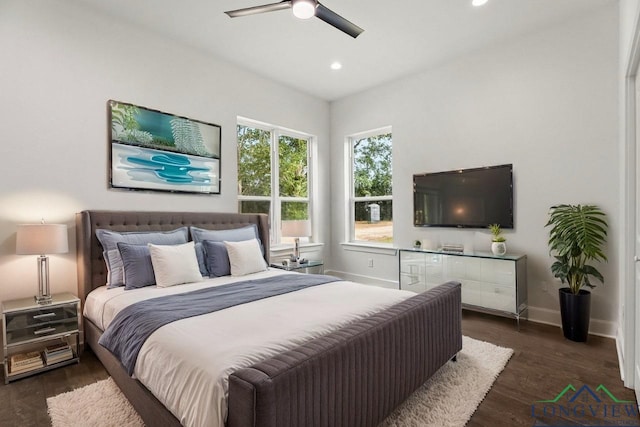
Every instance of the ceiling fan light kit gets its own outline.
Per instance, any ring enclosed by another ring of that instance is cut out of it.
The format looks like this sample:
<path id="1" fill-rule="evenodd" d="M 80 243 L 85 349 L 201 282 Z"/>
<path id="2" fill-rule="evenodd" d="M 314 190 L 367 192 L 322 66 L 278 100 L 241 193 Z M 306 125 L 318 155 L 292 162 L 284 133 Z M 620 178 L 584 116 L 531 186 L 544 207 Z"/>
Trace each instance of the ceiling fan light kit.
<path id="1" fill-rule="evenodd" d="M 293 9 L 293 14 L 300 19 L 307 19 L 314 16 L 354 38 L 358 37 L 364 30 L 340 15 L 329 9 L 316 0 L 285 0 L 279 2 L 224 12 L 230 17 L 233 18 L 276 11 L 291 8 Z"/>
<path id="2" fill-rule="evenodd" d="M 313 0 L 292 0 L 292 8 L 294 16 L 300 19 L 308 19 L 315 16 L 316 4 Z"/>

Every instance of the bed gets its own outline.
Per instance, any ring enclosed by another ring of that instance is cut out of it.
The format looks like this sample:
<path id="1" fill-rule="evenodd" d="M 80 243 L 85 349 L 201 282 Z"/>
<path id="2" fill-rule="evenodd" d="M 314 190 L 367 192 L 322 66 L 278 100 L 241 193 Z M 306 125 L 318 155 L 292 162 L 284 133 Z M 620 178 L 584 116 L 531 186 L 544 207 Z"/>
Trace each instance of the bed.
<path id="1" fill-rule="evenodd" d="M 347 321 L 330 330 L 271 353 L 231 372 L 225 379 L 228 390 L 225 402 L 226 425 L 230 427 L 321 426 L 376 426 L 401 402 L 461 349 L 460 285 L 449 282 L 421 295 L 406 297 L 387 307 Z M 84 211 L 76 215 L 76 228 L 78 267 L 78 293 L 84 305 L 91 291 L 104 287 L 107 273 L 102 254 L 103 250 L 96 236 L 96 229 L 107 229 L 120 232 L 141 231 L 166 231 L 185 226 L 193 226 L 205 229 L 234 229 L 254 224 L 264 247 L 265 262 L 269 260 L 269 242 L 267 217 L 263 215 L 220 213 L 98 211 Z M 144 379 L 133 379 L 117 358 L 98 343 L 104 332 L 104 325 L 94 318 L 84 316 L 84 343 L 91 348 L 148 426 L 181 426 L 178 418 L 143 383 Z M 201 420 L 197 417 L 188 423 L 196 426 Z M 332 283 L 317 288 L 332 288 Z M 231 312 L 228 308 L 219 313 Z"/>

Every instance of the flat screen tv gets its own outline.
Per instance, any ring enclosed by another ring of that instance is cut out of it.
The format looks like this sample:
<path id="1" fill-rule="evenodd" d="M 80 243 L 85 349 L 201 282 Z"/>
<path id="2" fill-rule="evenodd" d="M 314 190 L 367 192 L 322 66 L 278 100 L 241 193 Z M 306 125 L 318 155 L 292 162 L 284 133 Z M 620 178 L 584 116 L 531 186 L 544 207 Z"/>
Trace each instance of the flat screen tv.
<path id="1" fill-rule="evenodd" d="M 484 228 L 491 224 L 498 224 L 504 229 L 514 228 L 513 212 L 513 187 L 512 164 L 434 173 L 417 174 L 413 176 L 414 196 L 414 226 L 421 227 L 447 227 L 470 228 Z"/>

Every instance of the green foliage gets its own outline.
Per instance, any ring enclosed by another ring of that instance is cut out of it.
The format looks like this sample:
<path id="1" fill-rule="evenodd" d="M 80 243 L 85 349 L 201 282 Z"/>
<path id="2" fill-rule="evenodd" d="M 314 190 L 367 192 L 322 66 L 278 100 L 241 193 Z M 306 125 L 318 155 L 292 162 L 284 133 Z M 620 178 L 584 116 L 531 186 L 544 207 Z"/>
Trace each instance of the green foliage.
<path id="1" fill-rule="evenodd" d="M 308 202 L 281 202 L 281 216 L 283 221 L 292 220 L 303 220 L 309 218 L 308 207 Z"/>
<path id="2" fill-rule="evenodd" d="M 140 126 L 135 117 L 140 111 L 138 107 L 131 105 L 113 103 L 111 109 L 112 139 L 120 141 L 133 143 L 150 148 L 154 148 L 159 145 L 166 146 L 173 149 L 173 143 L 169 143 L 165 141 L 160 141 L 149 132 L 140 129 Z"/>
<path id="3" fill-rule="evenodd" d="M 174 143 L 166 138 L 155 136 L 154 135 L 153 142 L 153 146 L 158 147 L 162 149 L 170 149 L 174 147 Z"/>
<path id="4" fill-rule="evenodd" d="M 488 226 L 493 236 L 492 241 L 495 242 L 504 242 L 507 240 L 502 236 L 501 235 L 501 228 L 499 224 L 492 224 Z"/>
<path id="5" fill-rule="evenodd" d="M 198 124 L 190 120 L 178 117 L 172 118 L 170 123 L 175 146 L 180 152 L 200 156 L 209 157 L 213 154 L 206 147 Z"/>
<path id="6" fill-rule="evenodd" d="M 239 125 L 237 128 L 238 136 L 238 143 L 237 147 L 238 159 L 238 194 L 250 196 L 271 196 L 271 132 Z"/>
<path id="7" fill-rule="evenodd" d="M 589 261 L 606 262 L 607 258 L 603 251 L 603 246 L 606 242 L 607 228 L 606 216 L 599 207 L 592 205 L 570 205 L 563 204 L 551 207 L 549 220 L 545 227 L 551 227 L 548 241 L 550 252 L 557 260 L 551 265 L 551 270 L 554 276 L 560 279 L 563 283 L 567 282 L 572 293 L 577 294 L 583 286 L 594 287 L 590 280 L 591 276 L 604 284 L 603 276 L 594 266 L 587 264 Z"/>
<path id="8" fill-rule="evenodd" d="M 355 141 L 353 148 L 354 197 L 371 197 L 392 195 L 392 133 L 366 137 Z M 379 201 L 374 203 L 380 204 L 380 221 L 392 220 L 392 203 L 388 201 Z M 356 203 L 355 210 L 355 220 L 369 220 L 369 214 L 366 206 L 374 202 Z"/>
<path id="9" fill-rule="evenodd" d="M 112 125 L 112 138 L 119 141 L 136 143 L 144 146 L 153 147 L 153 135 L 146 131 L 140 130 L 140 127 L 135 117 L 139 111 L 138 107 L 131 105 L 126 105 L 115 103 L 111 107 Z"/>
<path id="10" fill-rule="evenodd" d="M 248 196 L 271 196 L 271 144 L 272 134 L 268 131 L 239 125 L 237 129 L 238 133 L 238 194 Z M 280 197 L 302 198 L 307 199 L 309 194 L 308 183 L 308 140 L 281 135 L 278 142 L 278 149 L 279 191 Z M 283 201 L 281 205 L 281 215 L 283 220 L 297 220 L 309 218 L 308 201 Z M 262 201 L 242 201 L 241 212 L 257 212 L 268 213 L 264 209 L 270 209 L 270 202 Z"/>
<path id="11" fill-rule="evenodd" d="M 112 122 L 112 128 L 113 132 L 118 132 L 117 124 L 125 131 L 135 129 L 139 129 L 139 126 L 135 118 L 135 116 L 139 111 L 138 107 L 131 105 L 126 105 L 115 103 L 113 103 L 111 108 Z"/>
<path id="12" fill-rule="evenodd" d="M 379 196 L 392 195 L 392 134 L 384 134 L 361 139 L 354 142 L 354 188 L 356 197 Z"/>
<path id="13" fill-rule="evenodd" d="M 379 201 L 355 202 L 355 220 L 369 222 L 370 220 L 370 209 L 369 205 L 374 204 L 378 204 L 380 211 L 380 221 L 392 221 L 392 200 L 383 200 Z"/>
<path id="14" fill-rule="evenodd" d="M 279 187 L 280 195 L 284 197 L 308 197 L 308 143 L 306 140 L 285 136 L 280 136 L 279 141 Z M 297 219 L 306 219 L 304 218 L 294 218 Z"/>
<path id="15" fill-rule="evenodd" d="M 238 202 L 239 208 L 239 213 L 263 213 L 269 215 L 271 207 L 271 202 L 267 201 L 257 200 L 258 201 L 250 200 L 243 200 Z"/>

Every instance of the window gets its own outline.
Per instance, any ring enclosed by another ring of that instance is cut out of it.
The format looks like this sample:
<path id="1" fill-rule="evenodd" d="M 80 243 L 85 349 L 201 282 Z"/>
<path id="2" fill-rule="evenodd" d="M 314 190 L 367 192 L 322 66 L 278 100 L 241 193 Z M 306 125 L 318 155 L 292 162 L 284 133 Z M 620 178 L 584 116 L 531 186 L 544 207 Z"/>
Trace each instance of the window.
<path id="1" fill-rule="evenodd" d="M 238 142 L 238 197 L 239 213 L 264 213 L 270 216 L 272 244 L 293 243 L 295 236 L 282 236 L 282 221 L 302 220 L 307 222 L 309 229 L 311 220 L 310 196 L 310 152 L 311 136 L 243 119 L 239 121 L 237 128 Z M 297 236 L 303 238 L 312 236 Z"/>
<path id="2" fill-rule="evenodd" d="M 392 185 L 392 137 L 391 128 L 385 128 L 353 136 L 348 139 L 349 145 L 351 172 L 351 186 L 349 207 L 351 212 L 350 241 L 372 242 L 376 243 L 391 244 L 393 240 Z"/>

